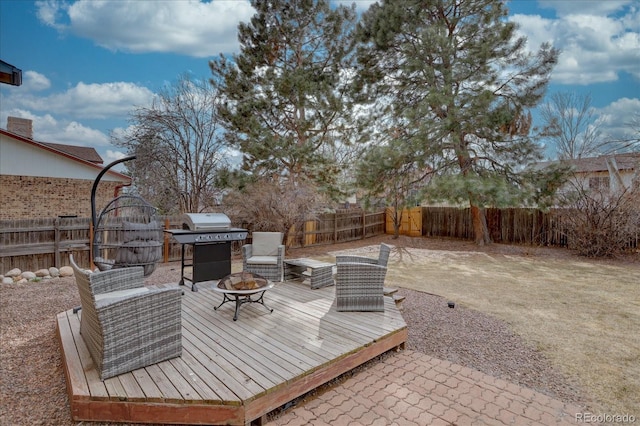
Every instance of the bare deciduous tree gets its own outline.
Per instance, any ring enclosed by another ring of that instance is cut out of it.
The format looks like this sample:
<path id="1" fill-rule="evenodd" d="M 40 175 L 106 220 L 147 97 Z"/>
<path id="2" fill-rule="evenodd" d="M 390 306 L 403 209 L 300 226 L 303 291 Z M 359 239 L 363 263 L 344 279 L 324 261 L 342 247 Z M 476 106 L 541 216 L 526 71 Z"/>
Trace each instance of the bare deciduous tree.
<path id="1" fill-rule="evenodd" d="M 594 156 L 603 153 L 606 143 L 603 139 L 598 119 L 595 110 L 591 105 L 591 96 L 585 96 L 570 92 L 560 92 L 552 95 L 550 101 L 542 105 L 540 110 L 541 116 L 549 132 L 548 139 L 554 144 L 558 159 L 563 160 Z"/>
<path id="2" fill-rule="evenodd" d="M 613 138 L 609 145 L 609 149 L 607 153 L 612 152 L 618 153 L 625 152 L 640 152 L 640 111 L 635 111 L 630 120 L 624 123 L 625 127 L 629 130 L 626 137 Z"/>
<path id="3" fill-rule="evenodd" d="M 132 125 L 124 135 L 111 135 L 115 145 L 124 147 L 138 158 L 128 169 L 134 175 L 137 192 L 165 213 L 202 212 L 217 204 L 221 193 L 214 185 L 217 172 L 226 165 L 226 146 L 220 134 L 216 106 L 219 101 L 218 89 L 207 81 L 193 81 L 185 74 L 173 85 L 165 87 L 150 106 L 137 108 L 129 117 Z"/>

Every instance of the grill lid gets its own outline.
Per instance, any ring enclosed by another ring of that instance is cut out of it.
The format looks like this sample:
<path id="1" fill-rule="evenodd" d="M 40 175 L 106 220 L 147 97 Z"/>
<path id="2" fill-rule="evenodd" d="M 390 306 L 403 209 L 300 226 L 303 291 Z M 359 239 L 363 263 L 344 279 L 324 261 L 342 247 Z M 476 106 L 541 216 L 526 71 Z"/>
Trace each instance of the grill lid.
<path id="1" fill-rule="evenodd" d="M 199 231 L 216 230 L 228 230 L 231 226 L 231 221 L 228 216 L 222 213 L 187 213 L 183 215 L 183 229 L 188 229 L 194 231 L 201 230 Z"/>

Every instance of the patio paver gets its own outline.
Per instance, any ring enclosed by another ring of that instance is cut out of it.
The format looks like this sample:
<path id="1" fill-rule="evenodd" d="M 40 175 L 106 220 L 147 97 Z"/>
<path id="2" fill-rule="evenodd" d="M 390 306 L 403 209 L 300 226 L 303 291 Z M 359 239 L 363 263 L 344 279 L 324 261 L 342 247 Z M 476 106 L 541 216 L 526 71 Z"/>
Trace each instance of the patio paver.
<path id="1" fill-rule="evenodd" d="M 576 425 L 576 413 L 584 412 L 584 408 L 565 403 L 543 394 L 453 363 L 410 350 L 404 350 L 386 358 L 314 398 L 288 411 L 268 424 L 273 426 L 316 425 L 416 425 Z"/>

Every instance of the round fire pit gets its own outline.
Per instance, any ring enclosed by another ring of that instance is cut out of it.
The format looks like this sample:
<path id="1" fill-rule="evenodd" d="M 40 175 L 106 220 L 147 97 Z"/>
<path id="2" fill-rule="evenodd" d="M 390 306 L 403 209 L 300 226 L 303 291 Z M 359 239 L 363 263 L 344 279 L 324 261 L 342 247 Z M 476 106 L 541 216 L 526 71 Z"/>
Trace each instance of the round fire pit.
<path id="1" fill-rule="evenodd" d="M 212 286 L 212 290 L 223 294 L 223 301 L 213 310 L 216 310 L 227 302 L 235 301 L 235 311 L 233 321 L 237 320 L 240 306 L 246 303 L 258 303 L 262 305 L 271 312 L 274 310 L 264 305 L 264 293 L 268 290 L 274 287 L 274 283 L 257 274 L 246 272 L 237 272 L 229 275 L 221 279 L 216 285 Z M 256 298 L 252 298 L 255 294 Z"/>
<path id="2" fill-rule="evenodd" d="M 217 286 L 219 289 L 232 290 L 258 290 L 263 287 L 267 287 L 269 283 L 267 279 L 259 275 L 248 272 L 240 272 L 231 274 L 223 278 L 218 282 Z"/>

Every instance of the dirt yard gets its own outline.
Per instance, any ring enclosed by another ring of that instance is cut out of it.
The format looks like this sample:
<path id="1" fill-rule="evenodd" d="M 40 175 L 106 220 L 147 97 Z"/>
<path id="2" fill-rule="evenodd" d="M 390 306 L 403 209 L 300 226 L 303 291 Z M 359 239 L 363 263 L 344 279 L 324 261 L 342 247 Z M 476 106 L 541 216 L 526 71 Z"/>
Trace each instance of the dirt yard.
<path id="1" fill-rule="evenodd" d="M 386 285 L 399 287 L 406 298 L 401 309 L 409 328 L 408 348 L 452 361 L 545 393 L 553 397 L 581 405 L 595 413 L 640 415 L 637 397 L 640 392 L 640 290 L 640 263 L 638 256 L 614 261 L 590 261 L 576 257 L 566 250 L 497 245 L 478 247 L 469 242 L 435 239 L 382 236 L 345 244 L 290 250 L 287 257 L 311 257 L 330 260 L 336 253 L 349 252 L 374 256 L 381 241 L 394 245 Z M 55 314 L 80 304 L 73 279 L 66 278 L 27 284 L 0 286 L 0 424 L 15 425 L 40 424 L 72 425 L 55 329 Z M 179 264 L 162 265 L 147 279 L 148 283 L 178 282 Z M 454 309 L 446 308 L 449 300 L 457 302 Z"/>

